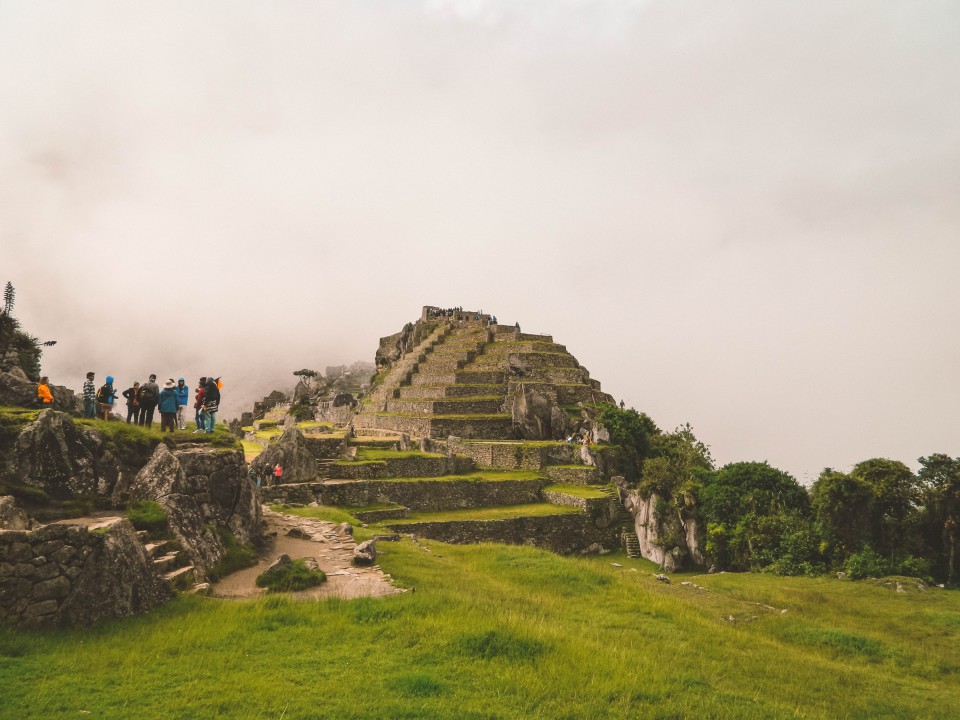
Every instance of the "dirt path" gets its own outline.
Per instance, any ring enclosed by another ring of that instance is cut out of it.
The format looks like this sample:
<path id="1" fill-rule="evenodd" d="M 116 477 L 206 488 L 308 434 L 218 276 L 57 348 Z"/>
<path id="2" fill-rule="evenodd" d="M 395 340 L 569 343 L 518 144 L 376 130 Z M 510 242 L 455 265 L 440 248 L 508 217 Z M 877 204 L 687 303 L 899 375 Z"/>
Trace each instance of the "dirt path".
<path id="1" fill-rule="evenodd" d="M 353 551 L 356 544 L 350 535 L 340 532 L 334 523 L 275 513 L 264 506 L 263 513 L 268 533 L 276 532 L 276 538 L 270 542 L 267 552 L 261 555 L 258 565 L 235 573 L 212 585 L 213 596 L 224 598 L 247 598 L 265 595 L 266 591 L 255 586 L 256 577 L 282 554 L 287 554 L 292 558 L 313 557 L 329 579 L 316 588 L 284 594 L 294 599 L 351 598 L 386 595 L 405 591 L 392 585 L 389 577 L 378 566 L 356 567 L 352 566 Z M 296 532 L 311 538 L 292 537 L 287 533 L 296 527 Z"/>

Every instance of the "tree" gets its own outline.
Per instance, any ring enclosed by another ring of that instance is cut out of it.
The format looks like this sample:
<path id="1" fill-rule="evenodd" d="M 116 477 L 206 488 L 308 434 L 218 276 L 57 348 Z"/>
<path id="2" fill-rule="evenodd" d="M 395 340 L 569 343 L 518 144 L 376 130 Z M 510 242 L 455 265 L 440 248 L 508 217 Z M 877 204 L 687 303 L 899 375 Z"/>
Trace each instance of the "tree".
<path id="1" fill-rule="evenodd" d="M 850 474 L 868 483 L 873 488 L 872 518 L 874 545 L 876 551 L 893 561 L 898 554 L 903 555 L 913 549 L 917 511 L 921 495 L 921 482 L 903 462 L 880 458 L 874 458 L 856 464 Z"/>
<path id="2" fill-rule="evenodd" d="M 918 476 L 925 485 L 924 494 L 924 507 L 928 522 L 936 531 L 937 538 L 943 545 L 942 564 L 945 568 L 946 581 L 952 584 L 956 568 L 956 548 L 960 534 L 960 458 L 954 459 L 944 454 L 935 454 L 918 459 L 921 466 Z"/>
<path id="3" fill-rule="evenodd" d="M 781 544 L 780 534 L 774 530 L 779 526 L 789 526 L 792 533 L 798 521 L 809 517 L 809 499 L 806 491 L 792 476 L 763 462 L 742 462 L 729 464 L 716 471 L 704 473 L 698 495 L 698 511 L 707 528 L 706 554 L 718 565 L 744 569 L 754 566 L 761 567 L 777 558 L 776 548 Z"/>
<path id="4" fill-rule="evenodd" d="M 299 377 L 304 380 L 307 381 L 311 380 L 317 377 L 318 373 L 317 371 L 306 369 L 301 369 L 293 372 L 294 375 Z"/>
<path id="5" fill-rule="evenodd" d="M 629 480 L 634 480 L 641 474 L 644 461 L 651 456 L 655 438 L 662 433 L 650 417 L 633 409 L 622 409 L 612 404 L 603 403 L 598 407 L 597 420 L 609 431 L 611 443 L 620 446 L 622 454 L 621 461 L 621 470 Z"/>
<path id="6" fill-rule="evenodd" d="M 872 546 L 873 506 L 875 495 L 873 486 L 858 476 L 841 473 L 826 467 L 811 489 L 811 501 L 815 517 L 828 552 L 836 564 L 841 564 L 852 554 L 863 548 Z"/>

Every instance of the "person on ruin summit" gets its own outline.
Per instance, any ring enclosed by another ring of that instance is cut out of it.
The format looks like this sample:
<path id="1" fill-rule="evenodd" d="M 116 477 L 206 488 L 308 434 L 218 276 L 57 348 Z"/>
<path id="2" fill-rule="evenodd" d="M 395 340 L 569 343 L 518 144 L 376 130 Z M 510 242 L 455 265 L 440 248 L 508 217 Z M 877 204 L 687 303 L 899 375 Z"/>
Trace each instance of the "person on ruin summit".
<path id="1" fill-rule="evenodd" d="M 111 413 L 116 396 L 116 392 L 113 385 L 114 380 L 113 376 L 107 375 L 105 384 L 99 390 L 97 394 L 97 398 L 99 413 L 104 421 L 108 421 Z"/>
<path id="2" fill-rule="evenodd" d="M 141 386 L 138 398 L 138 403 L 140 407 L 139 419 L 138 424 L 148 428 L 152 427 L 152 421 L 159 397 L 160 391 L 159 387 L 156 382 L 156 374 L 149 375 L 149 381 Z"/>
<path id="3" fill-rule="evenodd" d="M 175 389 L 177 393 L 178 407 L 176 415 L 177 427 L 181 430 L 185 430 L 184 409 L 189 403 L 189 388 L 185 384 L 185 378 L 179 378 Z"/>
<path id="4" fill-rule="evenodd" d="M 173 432 L 177 429 L 175 424 L 178 407 L 178 403 L 177 392 L 172 378 L 166 381 L 163 389 L 159 395 L 158 405 L 161 417 L 161 431 L 168 431 Z"/>
<path id="5" fill-rule="evenodd" d="M 195 404 L 194 402 L 196 429 L 193 434 L 205 431 L 205 418 L 203 408 L 204 397 L 205 393 L 206 377 L 200 377 L 195 394 Z"/>
<path id="6" fill-rule="evenodd" d="M 86 374 L 86 379 L 83 385 L 84 411 L 84 418 L 92 419 L 96 417 L 97 413 L 97 408 L 96 397 L 97 393 L 94 381 L 95 373 L 92 371 Z"/>
<path id="7" fill-rule="evenodd" d="M 218 386 L 218 381 L 210 376 L 205 387 L 204 400 L 205 428 L 207 433 L 213 433 L 215 428 L 216 416 L 221 398 Z"/>
<path id="8" fill-rule="evenodd" d="M 49 406 L 53 404 L 53 397 L 49 387 L 49 380 L 47 376 L 44 376 L 40 378 L 37 388 L 37 403 L 44 406 Z"/>
<path id="9" fill-rule="evenodd" d="M 140 409 L 138 398 L 140 387 L 140 383 L 136 380 L 131 387 L 122 392 L 122 396 L 126 398 L 126 402 L 128 410 L 126 420 L 127 424 L 138 424 Z"/>

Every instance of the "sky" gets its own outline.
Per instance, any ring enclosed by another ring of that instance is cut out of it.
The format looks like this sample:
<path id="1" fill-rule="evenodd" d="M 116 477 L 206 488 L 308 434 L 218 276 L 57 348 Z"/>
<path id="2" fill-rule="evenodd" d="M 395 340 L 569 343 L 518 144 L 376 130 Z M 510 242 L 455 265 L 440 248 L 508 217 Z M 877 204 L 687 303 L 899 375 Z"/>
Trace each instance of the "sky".
<path id="1" fill-rule="evenodd" d="M 481 309 L 563 343 L 614 397 L 648 414 L 666 431 L 689 421 L 719 463 L 763 459 L 810 484 L 824 467 L 843 469 L 872 456 L 907 462 L 938 451 L 960 457 L 960 8 L 954 1 L 602 0 L 521 0 L 135 2 L 0 0 L 0 280 L 17 288 L 15 314 L 30 333 L 58 343 L 44 353 L 43 368 L 53 382 L 80 389 L 86 370 L 114 375 L 123 388 L 153 372 L 163 377 L 223 376 L 224 415 L 235 415 L 272 390 L 292 388 L 294 370 L 373 359 L 379 337 L 397 332 L 427 304 Z"/>

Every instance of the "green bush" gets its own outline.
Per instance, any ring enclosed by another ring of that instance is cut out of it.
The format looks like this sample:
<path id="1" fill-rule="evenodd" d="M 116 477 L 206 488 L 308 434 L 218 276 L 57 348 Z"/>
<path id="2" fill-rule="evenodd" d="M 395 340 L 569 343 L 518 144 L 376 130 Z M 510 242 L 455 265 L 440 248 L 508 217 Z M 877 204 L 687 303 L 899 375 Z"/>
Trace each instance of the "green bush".
<path id="1" fill-rule="evenodd" d="M 318 569 L 314 570 L 307 567 L 304 559 L 298 559 L 287 565 L 279 565 L 274 567 L 258 576 L 256 580 L 257 587 L 265 588 L 270 592 L 286 592 L 302 590 L 319 585 L 327 579 L 325 573 Z"/>
<path id="2" fill-rule="evenodd" d="M 864 548 L 848 557 L 844 566 L 844 570 L 851 579 L 863 579 L 869 577 L 881 577 L 890 574 L 891 568 L 887 560 L 869 548 Z"/>
<path id="3" fill-rule="evenodd" d="M 163 507 L 155 501 L 143 500 L 131 504 L 127 510 L 127 517 L 137 530 L 145 530 L 152 535 L 164 532 L 167 527 L 167 515 Z"/>

